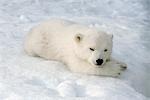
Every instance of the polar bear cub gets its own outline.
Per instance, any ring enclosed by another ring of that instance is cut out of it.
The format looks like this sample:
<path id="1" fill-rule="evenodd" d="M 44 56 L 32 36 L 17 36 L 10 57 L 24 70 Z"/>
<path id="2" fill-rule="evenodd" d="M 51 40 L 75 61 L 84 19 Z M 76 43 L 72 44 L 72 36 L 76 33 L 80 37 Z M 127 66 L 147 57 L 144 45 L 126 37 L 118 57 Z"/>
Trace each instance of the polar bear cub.
<path id="1" fill-rule="evenodd" d="M 33 56 L 37 56 L 50 60 L 56 60 L 62 62 L 67 65 L 69 69 L 73 72 L 78 72 L 88 74 L 98 75 L 111 76 L 115 77 L 120 75 L 121 72 L 127 68 L 125 64 L 119 61 L 115 60 L 111 57 L 112 49 L 112 40 L 113 36 L 99 30 L 95 28 L 92 28 L 66 20 L 60 19 L 52 19 L 45 21 L 38 25 L 32 28 L 28 34 L 25 41 L 25 50 L 27 54 Z"/>

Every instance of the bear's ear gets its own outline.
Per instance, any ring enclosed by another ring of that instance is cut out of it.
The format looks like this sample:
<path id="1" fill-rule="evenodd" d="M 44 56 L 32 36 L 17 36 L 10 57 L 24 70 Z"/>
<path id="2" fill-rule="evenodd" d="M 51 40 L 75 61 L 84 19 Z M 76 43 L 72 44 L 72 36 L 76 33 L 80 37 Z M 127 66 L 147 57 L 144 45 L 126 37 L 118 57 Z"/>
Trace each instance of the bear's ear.
<path id="1" fill-rule="evenodd" d="M 83 38 L 83 35 L 79 33 L 75 35 L 75 40 L 78 44 Z"/>

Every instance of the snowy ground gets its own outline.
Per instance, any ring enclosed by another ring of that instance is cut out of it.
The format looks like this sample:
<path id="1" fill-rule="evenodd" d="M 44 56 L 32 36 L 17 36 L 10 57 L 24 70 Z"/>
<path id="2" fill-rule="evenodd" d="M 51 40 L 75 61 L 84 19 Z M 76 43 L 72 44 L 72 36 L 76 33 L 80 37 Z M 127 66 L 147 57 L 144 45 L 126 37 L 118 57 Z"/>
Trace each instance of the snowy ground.
<path id="1" fill-rule="evenodd" d="M 150 57 L 150 27 L 150 0 L 82 0 L 0 0 L 0 100 L 35 100 L 73 99 L 77 99 L 74 97 L 86 97 L 81 99 L 90 99 L 99 100 L 143 100 L 148 99 L 148 96 L 150 96 Z M 101 29 L 114 34 L 114 41 L 113 56 L 121 60 L 126 62 L 128 65 L 128 70 L 119 78 L 114 78 L 95 76 L 88 76 L 69 72 L 62 63 L 57 62 L 53 61 L 48 61 L 38 58 L 30 57 L 25 54 L 23 50 L 23 45 L 24 37 L 27 31 L 33 26 L 43 20 L 50 18 L 51 17 L 65 18 L 93 26 L 101 28 Z M 67 98 L 60 98 L 65 97 Z"/>

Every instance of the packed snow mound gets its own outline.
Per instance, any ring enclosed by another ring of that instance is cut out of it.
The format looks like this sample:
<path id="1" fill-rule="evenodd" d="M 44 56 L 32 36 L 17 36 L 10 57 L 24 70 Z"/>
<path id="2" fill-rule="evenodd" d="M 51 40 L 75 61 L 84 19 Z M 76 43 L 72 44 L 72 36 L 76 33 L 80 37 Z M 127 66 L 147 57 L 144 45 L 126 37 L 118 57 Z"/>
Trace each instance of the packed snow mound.
<path id="1" fill-rule="evenodd" d="M 46 0 L 1 0 L 0 3 L 0 100 L 40 100 L 75 99 L 77 97 L 81 99 L 85 99 L 89 100 L 94 98 L 94 100 L 143 100 L 150 99 L 143 95 L 150 96 L 150 79 L 149 75 L 150 71 L 149 66 L 150 57 L 149 52 L 149 36 L 150 29 L 148 28 L 150 20 L 148 8 L 150 3 L 145 0 L 112 0 L 96 0 L 98 1 L 90 0 L 50 0 L 52 1 Z M 82 23 L 94 27 L 100 28 L 103 30 L 114 34 L 114 41 L 113 56 L 117 57 L 118 59 L 122 60 L 128 64 L 128 70 L 124 73 L 118 78 L 114 78 L 98 76 L 86 75 L 75 73 L 70 72 L 62 63 L 55 61 L 51 61 L 45 60 L 41 58 L 28 56 L 24 51 L 23 46 L 24 39 L 26 34 L 29 29 L 43 20 L 50 18 L 51 17 L 55 17 L 68 19 Z"/>

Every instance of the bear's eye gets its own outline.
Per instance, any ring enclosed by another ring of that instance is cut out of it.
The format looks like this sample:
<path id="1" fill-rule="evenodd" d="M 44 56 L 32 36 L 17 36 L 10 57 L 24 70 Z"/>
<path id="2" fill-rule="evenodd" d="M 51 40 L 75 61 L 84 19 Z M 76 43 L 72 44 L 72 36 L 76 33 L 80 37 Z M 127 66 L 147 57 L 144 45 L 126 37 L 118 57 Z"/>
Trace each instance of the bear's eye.
<path id="1" fill-rule="evenodd" d="M 92 48 L 88 48 L 92 51 L 94 51 L 96 49 Z"/>
<path id="2" fill-rule="evenodd" d="M 104 52 L 107 52 L 109 50 L 105 49 L 104 48 Z"/>

